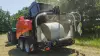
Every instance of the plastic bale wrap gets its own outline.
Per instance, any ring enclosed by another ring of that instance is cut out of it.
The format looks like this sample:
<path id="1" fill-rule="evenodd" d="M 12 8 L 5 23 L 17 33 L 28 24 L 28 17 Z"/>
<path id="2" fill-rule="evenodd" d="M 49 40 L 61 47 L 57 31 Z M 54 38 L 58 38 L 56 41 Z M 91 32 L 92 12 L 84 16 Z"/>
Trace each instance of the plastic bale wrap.
<path id="1" fill-rule="evenodd" d="M 45 23 L 41 25 L 41 27 L 42 31 L 47 39 L 48 40 L 54 40 L 62 38 L 64 38 L 64 32 L 65 34 L 63 26 L 60 24 L 56 22 L 52 22 L 54 23 Z"/>

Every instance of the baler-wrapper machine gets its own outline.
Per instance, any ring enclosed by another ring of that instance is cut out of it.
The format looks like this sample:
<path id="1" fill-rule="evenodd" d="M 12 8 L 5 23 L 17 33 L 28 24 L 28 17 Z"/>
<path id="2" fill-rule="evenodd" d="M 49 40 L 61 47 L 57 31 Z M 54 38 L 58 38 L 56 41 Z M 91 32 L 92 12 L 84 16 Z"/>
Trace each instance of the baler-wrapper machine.
<path id="1" fill-rule="evenodd" d="M 47 51 L 56 47 L 61 47 L 70 45 L 74 44 L 75 40 L 74 42 L 73 36 L 74 37 L 75 28 L 74 24 L 75 26 L 75 19 L 71 18 L 67 18 L 67 16 L 66 18 L 67 14 L 61 14 L 60 11 L 59 6 L 57 6 L 53 7 L 52 5 L 48 4 L 33 2 L 29 8 L 29 16 L 25 17 L 27 16 L 22 16 L 17 19 L 16 28 L 13 29 L 16 31 L 12 31 L 8 32 L 8 38 L 11 40 L 8 42 L 13 42 L 17 44 L 17 47 L 21 49 L 22 50 L 24 50 L 29 53 L 32 52 L 36 52 L 38 50 L 45 50 Z M 13 32 L 13 36 L 12 34 Z"/>

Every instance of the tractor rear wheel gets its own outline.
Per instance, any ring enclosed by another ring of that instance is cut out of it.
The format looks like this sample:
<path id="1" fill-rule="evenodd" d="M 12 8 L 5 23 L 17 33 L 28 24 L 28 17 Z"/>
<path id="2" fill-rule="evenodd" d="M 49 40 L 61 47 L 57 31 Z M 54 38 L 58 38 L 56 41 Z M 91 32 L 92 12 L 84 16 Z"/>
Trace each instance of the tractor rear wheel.
<path id="1" fill-rule="evenodd" d="M 7 34 L 8 40 L 8 42 L 11 42 L 11 33 L 12 32 L 8 31 L 8 36 Z"/>
<path id="2" fill-rule="evenodd" d="M 16 32 L 11 32 L 11 43 L 13 44 L 17 44 L 18 40 L 17 42 L 16 36 Z"/>
<path id="3" fill-rule="evenodd" d="M 16 32 L 9 31 L 8 34 L 8 42 L 11 42 L 13 44 L 17 44 L 16 33 Z"/>
<path id="4" fill-rule="evenodd" d="M 23 51 L 24 49 L 24 40 L 20 38 L 18 41 L 18 45 L 21 50 Z"/>

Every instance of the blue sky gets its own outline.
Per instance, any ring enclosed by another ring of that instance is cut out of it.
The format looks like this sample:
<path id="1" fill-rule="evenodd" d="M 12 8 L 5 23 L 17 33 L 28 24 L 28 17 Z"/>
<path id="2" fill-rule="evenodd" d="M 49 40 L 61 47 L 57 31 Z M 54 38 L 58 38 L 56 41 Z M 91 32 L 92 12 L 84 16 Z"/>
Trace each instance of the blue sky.
<path id="1" fill-rule="evenodd" d="M 2 5 L 2 9 L 6 11 L 8 10 L 10 13 L 10 15 L 14 14 L 18 12 L 18 10 L 20 10 L 24 7 L 28 6 L 35 0 L 0 0 L 0 8 Z"/>

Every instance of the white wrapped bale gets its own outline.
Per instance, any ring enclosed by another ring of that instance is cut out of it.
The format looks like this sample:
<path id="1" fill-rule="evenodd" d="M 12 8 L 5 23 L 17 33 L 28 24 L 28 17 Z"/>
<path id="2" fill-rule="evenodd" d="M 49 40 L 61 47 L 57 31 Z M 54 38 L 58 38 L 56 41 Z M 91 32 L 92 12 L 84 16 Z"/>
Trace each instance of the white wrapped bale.
<path id="1" fill-rule="evenodd" d="M 53 40 L 57 39 L 64 38 L 64 32 L 65 34 L 63 26 L 60 24 L 56 22 L 52 22 L 54 23 L 45 23 L 41 25 L 41 29 L 48 41 L 49 40 Z"/>

